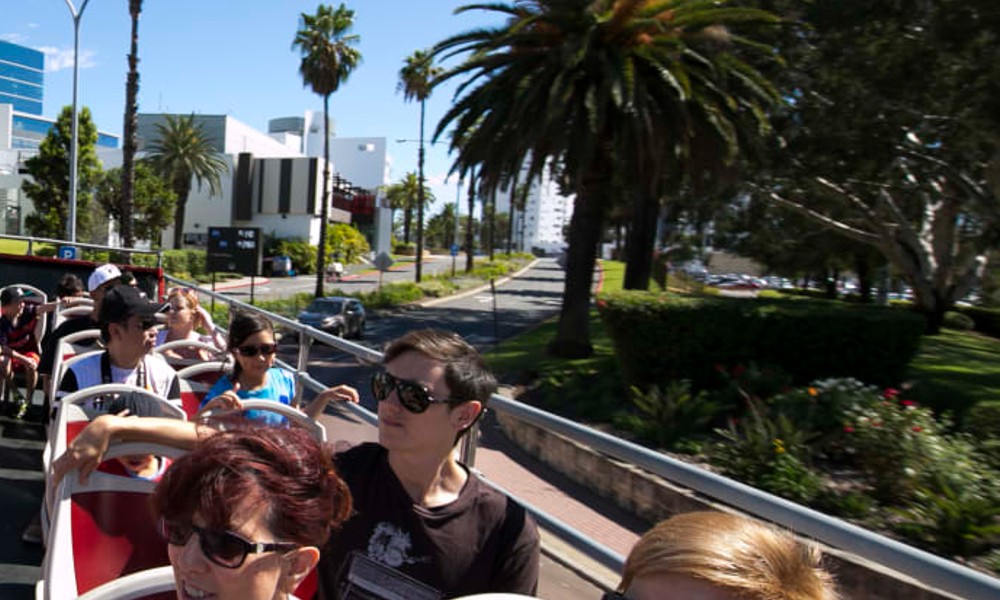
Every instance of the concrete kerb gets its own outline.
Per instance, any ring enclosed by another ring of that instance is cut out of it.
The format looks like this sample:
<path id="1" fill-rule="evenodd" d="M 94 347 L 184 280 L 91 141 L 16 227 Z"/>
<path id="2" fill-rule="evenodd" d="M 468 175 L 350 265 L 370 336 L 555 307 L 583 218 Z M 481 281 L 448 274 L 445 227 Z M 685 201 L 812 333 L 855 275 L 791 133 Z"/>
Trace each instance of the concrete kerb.
<path id="1" fill-rule="evenodd" d="M 489 283 L 463 291 L 457 294 L 412 303 L 417 306 L 426 307 L 431 307 L 452 300 L 460 299 L 490 289 Z M 501 285 L 513 279 L 518 277 L 533 267 L 538 263 L 537 257 L 519 270 L 513 273 L 495 281 L 494 286 Z"/>

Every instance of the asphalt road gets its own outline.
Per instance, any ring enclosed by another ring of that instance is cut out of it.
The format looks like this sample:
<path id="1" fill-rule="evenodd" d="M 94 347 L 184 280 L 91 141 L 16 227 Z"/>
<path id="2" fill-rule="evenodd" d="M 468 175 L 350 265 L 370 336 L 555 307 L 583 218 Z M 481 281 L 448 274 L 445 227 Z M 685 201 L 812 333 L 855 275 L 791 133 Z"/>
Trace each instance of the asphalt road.
<path id="1" fill-rule="evenodd" d="M 436 306 L 394 311 L 369 317 L 364 344 L 375 348 L 411 329 L 427 327 L 443 328 L 457 332 L 482 350 L 486 350 L 508 337 L 525 330 L 558 312 L 563 284 L 563 272 L 552 259 L 542 260 L 523 275 L 495 288 L 448 300 Z M 40 427 L 0 416 L 0 515 L 0 598 L 15 600 L 32 599 L 34 582 L 39 578 L 43 551 L 40 546 L 22 543 L 21 532 L 39 508 L 43 491 L 41 467 L 42 432 Z M 326 346 L 313 346 L 309 374 L 326 383 L 350 383 L 363 391 L 363 402 L 373 409 L 367 383 L 372 367 L 360 365 L 350 356 Z M 546 558 L 543 563 L 543 577 L 565 593 L 548 597 L 596 597 L 592 590 L 584 596 L 579 595 L 587 585 L 575 575 Z M 266 286 L 268 294 L 282 295 L 311 290 L 309 278 L 276 279 Z M 346 290 L 377 285 L 377 273 L 372 273 L 339 284 Z M 450 257 L 443 257 L 426 264 L 425 273 L 451 268 Z M 386 275 L 385 280 L 412 278 L 411 266 Z"/>

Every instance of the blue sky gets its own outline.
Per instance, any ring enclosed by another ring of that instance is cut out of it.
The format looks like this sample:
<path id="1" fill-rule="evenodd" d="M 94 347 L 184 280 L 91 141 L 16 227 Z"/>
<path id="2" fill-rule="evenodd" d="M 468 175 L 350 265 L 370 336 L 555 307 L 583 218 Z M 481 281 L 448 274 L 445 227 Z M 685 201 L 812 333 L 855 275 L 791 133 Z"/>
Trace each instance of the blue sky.
<path id="1" fill-rule="evenodd" d="M 290 47 L 302 12 L 314 13 L 319 2 L 290 0 L 145 0 L 139 28 L 140 81 L 139 112 L 227 114 L 263 132 L 270 118 L 303 114 L 304 109 L 322 110 L 322 99 L 303 86 L 298 71 L 300 55 Z M 496 20 L 496 16 L 478 11 L 456 16 L 453 9 L 469 2 L 445 0 L 355 0 L 346 4 L 356 12 L 354 32 L 361 36 L 362 63 L 331 100 L 330 109 L 339 136 L 386 136 L 394 181 L 416 168 L 418 144 L 395 140 L 419 138 L 419 104 L 405 102 L 397 91 L 398 73 L 406 56 L 450 36 Z M 79 102 L 90 107 L 100 130 L 121 135 L 130 23 L 127 0 L 90 0 L 81 19 Z M 73 24 L 65 0 L 0 0 L 0 38 L 46 52 L 44 115 L 52 117 L 72 101 Z M 427 146 L 426 178 L 438 199 L 432 214 L 445 202 L 455 201 L 456 180 L 444 181 L 451 164 L 446 145 Z M 438 88 L 427 104 L 427 137 L 450 104 L 455 85 Z M 72 0 L 78 9 L 83 0 Z"/>

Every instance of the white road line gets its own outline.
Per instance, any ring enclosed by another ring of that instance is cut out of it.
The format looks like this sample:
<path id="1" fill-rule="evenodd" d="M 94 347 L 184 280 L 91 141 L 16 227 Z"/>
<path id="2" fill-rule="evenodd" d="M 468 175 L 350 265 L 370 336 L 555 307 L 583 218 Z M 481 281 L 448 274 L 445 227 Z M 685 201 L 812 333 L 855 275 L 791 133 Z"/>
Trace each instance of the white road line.
<path id="1" fill-rule="evenodd" d="M 8 469 L 4 468 L 0 468 L 0 479 L 23 481 L 44 481 L 44 473 L 40 470 Z"/>

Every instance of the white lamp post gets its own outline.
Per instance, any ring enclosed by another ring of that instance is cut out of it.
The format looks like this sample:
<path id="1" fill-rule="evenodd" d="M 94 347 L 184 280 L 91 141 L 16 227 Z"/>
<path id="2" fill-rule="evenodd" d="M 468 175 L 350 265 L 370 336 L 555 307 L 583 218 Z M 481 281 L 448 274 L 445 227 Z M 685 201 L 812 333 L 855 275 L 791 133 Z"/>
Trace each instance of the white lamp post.
<path id="1" fill-rule="evenodd" d="M 72 114 L 69 198 L 68 239 L 71 243 L 76 243 L 76 225 L 78 158 L 78 71 L 79 37 L 80 22 L 84 11 L 90 0 L 83 0 L 78 11 L 71 0 L 65 0 L 71 14 L 74 25 L 74 55 L 72 101 Z"/>

